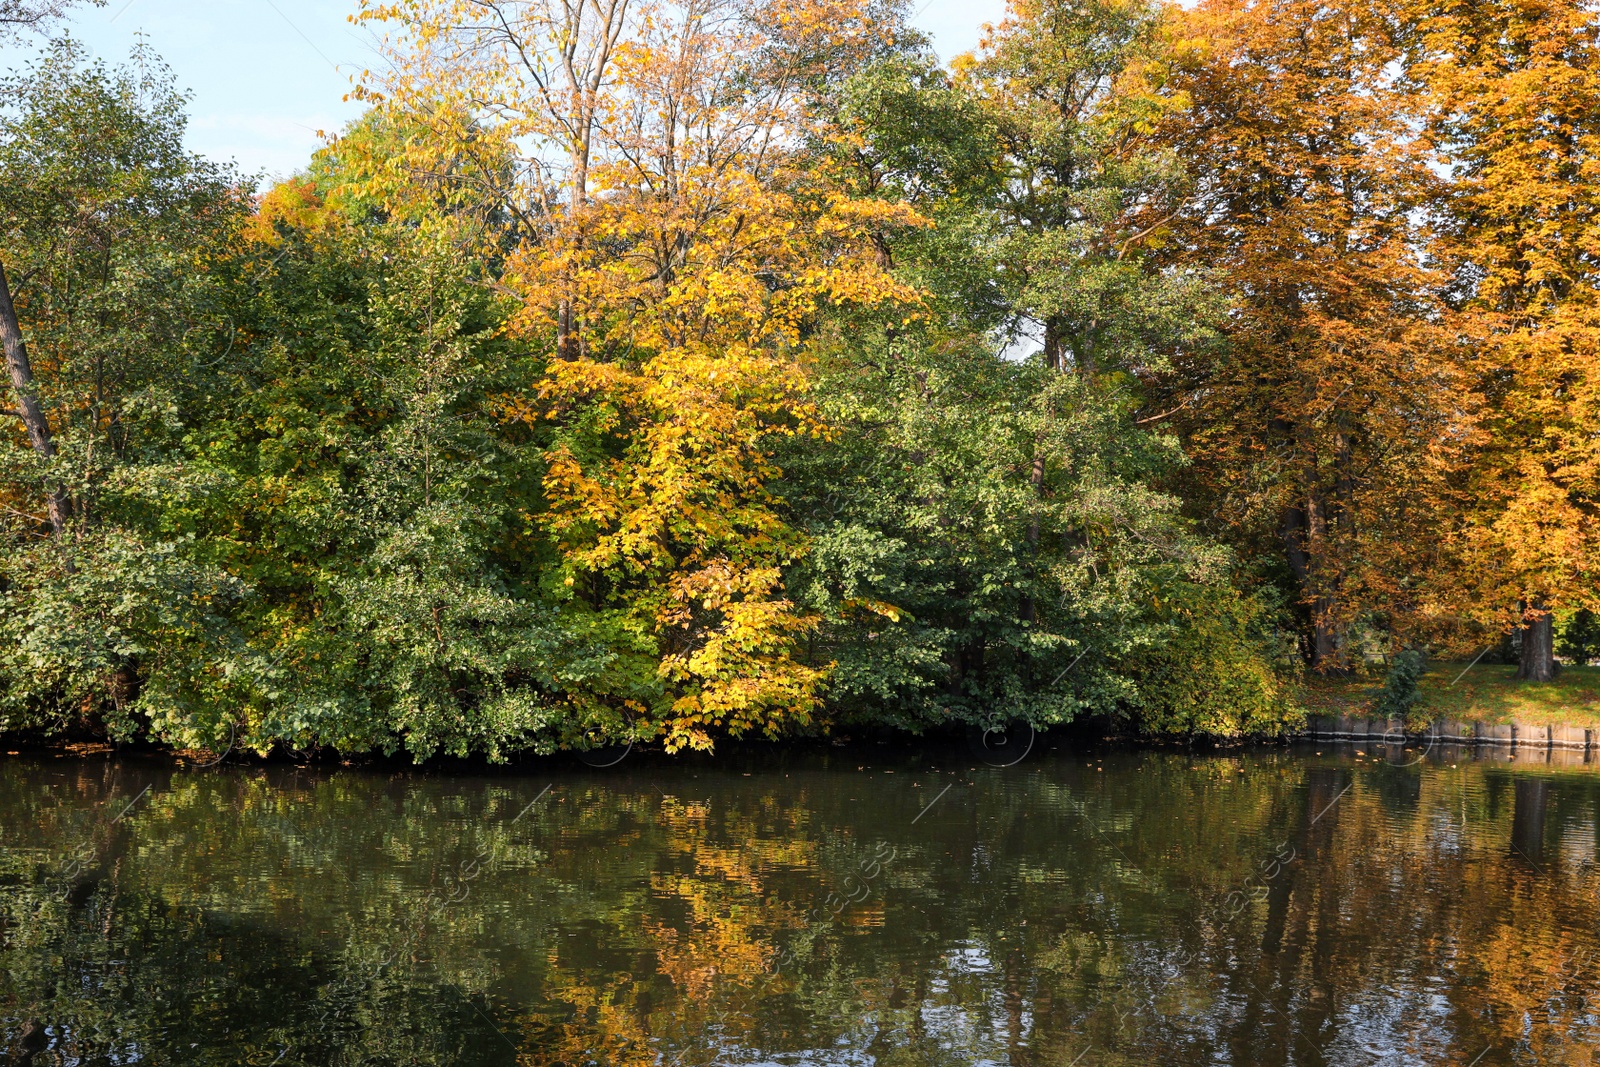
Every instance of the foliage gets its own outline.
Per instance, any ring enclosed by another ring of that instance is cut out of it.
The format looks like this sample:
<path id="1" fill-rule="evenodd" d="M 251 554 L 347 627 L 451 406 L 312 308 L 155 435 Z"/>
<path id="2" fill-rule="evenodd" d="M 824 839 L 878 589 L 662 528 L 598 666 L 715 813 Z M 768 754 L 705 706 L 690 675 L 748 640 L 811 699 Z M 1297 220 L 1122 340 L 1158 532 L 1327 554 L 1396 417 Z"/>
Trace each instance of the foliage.
<path id="1" fill-rule="evenodd" d="M 1276 627 L 1277 615 L 1256 598 L 1238 597 L 1232 589 L 1180 582 L 1156 596 L 1156 617 L 1167 629 L 1150 650 L 1142 650 L 1120 666 L 1137 684 L 1139 696 L 1130 715 L 1141 729 L 1153 734 L 1223 737 L 1278 735 L 1298 724 L 1302 712 L 1284 684 L 1283 655 Z"/>
<path id="2" fill-rule="evenodd" d="M 771 505 L 771 438 L 817 429 L 802 400 L 806 382 L 796 362 L 803 332 L 826 306 L 910 305 L 916 294 L 885 271 L 868 236 L 873 225 L 914 224 L 915 216 L 891 202 L 855 194 L 801 151 L 812 94 L 827 69 L 873 51 L 892 27 L 849 5 L 770 5 L 747 10 L 715 2 L 629 12 L 615 2 L 569 30 L 586 66 L 582 79 L 546 51 L 551 26 L 568 15 L 540 5 L 493 5 L 504 17 L 495 30 L 464 18 L 460 4 L 421 2 L 372 8 L 363 18 L 404 25 L 416 47 L 395 49 L 397 72 L 382 85 L 387 102 L 418 124 L 463 114 L 487 116 L 481 136 L 494 146 L 541 145 L 565 153 L 567 167 L 555 174 L 538 150 L 518 152 L 516 170 L 532 176 L 512 212 L 522 225 L 502 281 L 523 301 L 514 326 L 522 337 L 551 339 L 558 355 L 535 390 L 507 399 L 503 416 L 531 425 L 554 422 L 540 524 L 563 556 L 548 585 L 616 655 L 619 679 L 598 690 L 570 694 L 584 720 L 607 736 L 663 738 L 668 747 L 710 747 L 714 731 L 778 730 L 810 721 L 821 670 L 795 661 L 797 642 L 814 623 L 784 596 L 780 571 L 804 546 Z M 458 126 L 439 129 L 432 143 L 450 151 L 465 142 Z"/>
<path id="3" fill-rule="evenodd" d="M 1600 655 L 1600 616 L 1585 607 L 1572 612 L 1560 632 L 1555 651 L 1570 663 L 1583 665 Z"/>
<path id="4" fill-rule="evenodd" d="M 504 255 L 517 222 L 513 197 L 515 157 L 506 145 L 492 139 L 470 115 L 432 113 L 425 122 L 397 108 L 377 106 L 348 125 L 335 140 L 313 155 L 305 179 L 322 202 L 353 222 L 398 223 L 413 228 L 445 227 L 458 242 L 471 238 L 478 243 L 471 251 L 494 264 Z M 457 139 L 440 144 L 441 126 Z"/>
<path id="5" fill-rule="evenodd" d="M 98 729 L 180 745 L 489 755 L 654 738 L 671 750 L 869 722 L 905 728 L 1119 716 L 1154 734 L 1271 734 L 1294 720 L 1284 626 L 1315 669 L 1344 670 L 1358 641 L 1460 644 L 1528 616 L 1585 608 L 1593 590 L 1586 198 L 1590 42 L 1505 10 L 1212 2 L 1186 12 L 1137 0 L 1016 0 L 974 53 L 942 68 L 896 4 L 862 0 L 692 0 L 681 5 L 408 0 L 364 6 L 358 20 L 387 32 L 388 70 L 361 83 L 372 110 L 262 197 L 182 149 L 182 102 L 151 55 L 113 73 L 62 43 L 8 86 L 0 148 L 6 262 L 29 351 L 49 449 L 8 419 L 0 455 L 0 503 L 6 510 L 0 698 L 8 726 Z M 1482 49 L 1508 41 L 1503 78 Z"/>
<path id="6" fill-rule="evenodd" d="M 39 32 L 48 29 L 75 4 L 75 0 L 0 0 L 0 41 L 27 31 Z M 106 0 L 89 0 L 95 6 L 104 6 Z"/>
<path id="7" fill-rule="evenodd" d="M 1165 9 L 1144 0 L 1022 0 L 1009 6 L 1006 19 L 988 31 L 978 54 L 954 63 L 956 81 L 982 109 L 987 133 L 997 142 L 987 206 L 990 230 L 984 245 L 1014 333 L 1034 336 L 1048 365 L 1088 373 L 1104 371 L 1147 372 L 1163 365 L 1171 352 L 1203 343 L 1220 309 L 1203 284 L 1204 270 L 1157 268 L 1150 257 L 1165 224 L 1192 194 L 1189 175 L 1172 147 L 1152 136 L 1161 120 L 1183 110 L 1186 100 L 1150 75 L 1160 52 Z"/>
<path id="8" fill-rule="evenodd" d="M 1374 711 L 1381 717 L 1392 719 L 1407 719 L 1422 696 L 1419 683 L 1426 666 L 1426 654 L 1413 648 L 1397 652 L 1393 657 L 1382 688 L 1374 704 Z"/>
<path id="9" fill-rule="evenodd" d="M 436 751 L 497 756 L 531 745 L 549 747 L 567 726 L 558 709 L 562 687 L 601 670 L 608 657 L 593 652 L 540 594 L 542 550 L 525 519 L 539 498 L 540 444 L 524 435 L 508 435 L 491 413 L 501 394 L 531 381 L 542 361 L 537 354 L 498 336 L 506 309 L 474 280 L 476 265 L 458 257 L 447 232 L 423 233 L 396 226 L 352 227 L 336 221 L 308 231 L 281 227 L 278 241 L 250 246 L 239 263 L 249 281 L 237 309 L 243 341 L 228 384 L 226 417 L 209 420 L 193 442 L 200 462 L 215 470 L 228 489 L 188 519 L 209 535 L 230 568 L 258 591 L 249 626 L 276 673 L 245 702 L 238 725 L 255 744 L 331 745 L 345 750 L 404 746 L 420 758 Z"/>
<path id="10" fill-rule="evenodd" d="M 8 272 L 38 378 L 34 386 L 54 441 L 52 458 L 28 449 L 10 411 L 0 466 L 7 552 L 0 556 L 0 595 L 6 600 L 0 643 L 0 715 L 9 727 L 107 715 L 114 730 L 128 731 L 137 704 L 165 717 L 193 701 L 210 702 L 230 687 L 230 678 L 255 669 L 227 610 L 247 592 L 233 577 L 215 567 L 196 538 L 151 520 L 164 508 L 207 493 L 210 480 L 180 459 L 186 412 L 204 404 L 213 375 L 210 360 L 223 329 L 217 267 L 245 212 L 231 175 L 182 150 L 182 104 L 163 68 L 144 50 L 135 53 L 136 66 L 116 71 L 88 62 L 75 44 L 58 42 L 0 92 L 0 222 Z M 49 537 L 44 502 L 58 492 L 70 500 L 73 523 L 63 536 Z"/>
<path id="11" fill-rule="evenodd" d="M 1600 227 L 1600 202 L 1592 179 L 1600 162 L 1600 57 L 1593 16 L 1577 4 L 1488 4 L 1412 11 L 1417 43 L 1409 71 L 1412 91 L 1427 100 L 1428 140 L 1452 179 L 1436 205 L 1443 222 L 1434 254 L 1453 271 L 1452 302 L 1460 311 L 1474 351 L 1463 357 L 1472 376 L 1482 438 L 1462 476 L 1447 530 L 1452 550 L 1438 582 L 1440 607 L 1502 629 L 1522 623 L 1519 601 L 1547 609 L 1598 608 L 1595 564 L 1600 555 L 1600 444 L 1592 431 L 1600 412 L 1600 315 L 1593 250 Z"/>
<path id="12" fill-rule="evenodd" d="M 182 747 L 330 746 L 497 756 L 572 733 L 556 710 L 563 680 L 585 680 L 607 661 L 553 620 L 558 609 L 538 598 L 538 554 L 513 549 L 539 488 L 538 445 L 488 416 L 494 398 L 529 381 L 538 360 L 526 349 L 495 337 L 506 316 L 447 227 L 354 226 L 324 207 L 312 185 L 292 181 L 272 191 L 246 229 L 234 185 L 180 151 L 181 105 L 148 62 L 144 82 L 81 63 L 72 47 L 52 51 L 4 142 L 20 300 L 75 506 L 70 539 L 46 542 L 25 509 L 17 508 L 6 566 L 4 693 L 10 725 L 45 724 L 76 714 L 121 736 L 146 735 Z M 7 452 L 10 490 L 38 500 L 37 461 Z"/>
<path id="13" fill-rule="evenodd" d="M 1220 563 L 1213 549 L 1189 536 L 1174 516 L 1176 502 L 1146 488 L 1148 477 L 1178 459 L 1171 441 L 1150 435 L 1121 435 L 1129 405 L 1116 391 L 1033 362 L 1012 364 L 981 348 L 929 353 L 915 336 L 888 343 L 872 364 L 849 350 L 817 381 L 822 413 L 839 434 L 835 440 L 802 443 L 787 463 L 790 502 L 813 541 L 792 580 L 798 596 L 828 621 L 811 650 L 816 658 L 838 659 L 829 689 L 845 712 L 916 728 L 941 722 L 1020 717 L 1039 724 L 1069 721 L 1083 710 L 1109 712 L 1132 691 L 1112 666 L 1155 639 L 1141 606 L 1159 575 L 1202 574 Z M 1046 456 L 1036 479 L 1034 456 Z"/>
<path id="14" fill-rule="evenodd" d="M 583 612 L 618 655 L 629 682 L 620 690 L 572 696 L 601 722 L 605 706 L 620 707 L 624 721 L 604 732 L 614 736 L 651 737 L 664 733 L 668 747 L 710 748 L 713 730 L 777 732 L 785 717 L 806 724 L 822 672 L 793 659 L 794 643 L 815 624 L 784 595 L 780 569 L 804 548 L 776 511 L 767 486 L 777 472 L 769 457 L 774 436 L 805 432 L 813 424 L 799 399 L 804 383 L 790 365 L 755 352 L 725 351 L 713 357 L 677 349 L 655 356 L 636 370 L 590 361 L 555 366 L 540 391 L 550 417 L 563 423 L 547 452 L 544 485 L 548 509 L 542 521 L 563 557 L 550 573 L 556 598 Z"/>
<path id="15" fill-rule="evenodd" d="M 1181 491 L 1212 528 L 1265 567 L 1299 612 L 1304 652 L 1314 670 L 1335 671 L 1349 667 L 1346 632 L 1354 620 L 1380 612 L 1392 629 L 1420 626 L 1432 603 L 1420 580 L 1437 566 L 1439 518 L 1450 510 L 1450 482 L 1470 444 L 1472 404 L 1443 298 L 1448 279 L 1428 258 L 1428 212 L 1441 184 L 1425 146 L 1415 135 L 1414 99 L 1394 76 L 1405 55 L 1405 33 L 1384 4 L 1258 3 L 1213 0 L 1184 15 L 1166 63 L 1166 85 L 1190 104 L 1163 119 L 1162 135 L 1194 172 L 1194 195 L 1183 203 L 1161 253 L 1167 262 L 1217 270 L 1233 303 L 1224 344 L 1181 352 L 1153 396 L 1170 414 L 1193 461 Z"/>
<path id="16" fill-rule="evenodd" d="M 810 654 L 837 661 L 828 689 L 842 717 L 918 728 L 952 720 L 987 725 L 1017 717 L 1039 725 L 1128 711 L 1157 730 L 1270 730 L 1284 709 L 1271 707 L 1278 664 L 1239 628 L 1234 668 L 1263 685 L 1228 719 L 1190 723 L 1161 709 L 1182 698 L 1159 658 L 1183 658 L 1202 645 L 1197 618 L 1160 608 L 1177 586 L 1210 603 L 1230 582 L 1227 555 L 1195 534 L 1173 497 L 1153 488 L 1185 464 L 1171 435 L 1138 426 L 1139 378 L 1180 350 L 1210 342 L 1220 307 L 1207 297 L 1200 272 L 1162 269 L 1148 252 L 1157 227 L 1136 223 L 1142 212 L 1181 197 L 1184 178 L 1171 153 L 1148 139 L 1152 121 L 1177 104 L 1144 80 L 1144 65 L 1157 49 L 1160 12 L 1145 5 L 1020 4 L 950 79 L 912 57 L 894 57 L 849 79 L 839 97 L 840 138 L 831 146 L 862 188 L 908 200 L 930 224 L 879 233 L 883 257 L 923 286 L 925 314 L 908 323 L 846 315 L 813 365 L 819 411 L 836 433 L 785 458 L 787 496 L 813 546 L 793 576 L 797 594 L 825 620 Z M 1021 362 L 1014 355 L 1031 334 L 1042 348 Z"/>

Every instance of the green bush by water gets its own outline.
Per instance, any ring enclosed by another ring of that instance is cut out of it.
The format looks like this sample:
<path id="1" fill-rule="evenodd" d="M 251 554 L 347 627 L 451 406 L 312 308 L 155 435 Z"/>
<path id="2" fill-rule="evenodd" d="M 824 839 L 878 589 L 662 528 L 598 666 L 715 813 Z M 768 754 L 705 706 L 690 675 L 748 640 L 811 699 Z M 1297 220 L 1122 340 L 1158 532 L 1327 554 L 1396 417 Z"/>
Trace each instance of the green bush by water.
<path id="1" fill-rule="evenodd" d="M 1413 710 L 1421 699 L 1420 680 L 1426 668 L 1426 654 L 1418 650 L 1404 650 L 1393 657 L 1382 688 L 1374 705 L 1374 710 L 1380 717 L 1406 719 L 1411 717 Z"/>

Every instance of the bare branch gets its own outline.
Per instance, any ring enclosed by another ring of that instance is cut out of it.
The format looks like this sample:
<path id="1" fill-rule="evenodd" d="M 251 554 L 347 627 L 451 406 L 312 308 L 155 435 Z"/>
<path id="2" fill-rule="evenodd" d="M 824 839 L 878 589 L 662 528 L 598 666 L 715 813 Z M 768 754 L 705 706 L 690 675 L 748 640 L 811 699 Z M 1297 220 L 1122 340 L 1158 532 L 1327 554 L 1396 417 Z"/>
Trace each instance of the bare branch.
<path id="1" fill-rule="evenodd" d="M 48 31 L 53 23 L 62 18 L 79 0 L 0 0 L 0 42 L 27 32 L 43 33 Z M 105 0 L 88 0 L 95 6 L 104 6 Z"/>

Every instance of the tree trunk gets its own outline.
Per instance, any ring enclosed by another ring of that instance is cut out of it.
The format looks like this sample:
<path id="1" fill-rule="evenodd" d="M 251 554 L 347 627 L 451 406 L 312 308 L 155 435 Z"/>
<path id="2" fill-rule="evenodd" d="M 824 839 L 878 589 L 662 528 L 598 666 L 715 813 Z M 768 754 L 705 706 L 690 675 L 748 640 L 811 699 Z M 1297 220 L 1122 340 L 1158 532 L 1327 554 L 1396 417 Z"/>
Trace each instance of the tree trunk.
<path id="1" fill-rule="evenodd" d="M 1536 600 L 1531 603 L 1522 601 L 1523 617 L 1521 655 L 1517 679 L 1536 682 L 1552 682 L 1556 673 L 1553 651 L 1553 617 L 1547 606 L 1541 601 Z"/>
<path id="2" fill-rule="evenodd" d="M 1060 316 L 1050 316 L 1044 321 L 1043 352 L 1046 365 L 1055 370 L 1065 370 L 1065 351 L 1064 328 Z"/>
<path id="3" fill-rule="evenodd" d="M 1534 866 L 1537 873 L 1545 861 L 1545 837 L 1546 819 L 1549 797 L 1549 782 L 1539 779 L 1519 777 L 1515 783 L 1514 808 L 1511 835 L 1511 851 Z"/>
<path id="4" fill-rule="evenodd" d="M 39 403 L 27 351 L 13 304 L 3 265 L 0 261 L 0 336 L 11 381 L 19 408 L 12 413 L 23 421 L 35 452 L 45 460 L 53 459 L 56 454 L 50 427 Z M 64 533 L 66 522 L 70 514 L 70 505 L 64 493 L 58 487 L 48 490 L 48 513 L 53 532 L 58 538 Z"/>
<path id="5" fill-rule="evenodd" d="M 1316 577 L 1316 560 L 1312 554 L 1315 542 L 1307 512 L 1316 517 L 1314 498 L 1306 510 L 1286 505 L 1280 516 L 1279 535 L 1285 547 L 1287 561 L 1304 594 L 1309 596 Z M 1314 597 L 1310 605 L 1310 631 L 1303 646 L 1308 664 L 1319 673 L 1338 673 L 1345 669 L 1339 644 L 1339 632 L 1334 620 L 1335 601 L 1330 595 Z"/>
<path id="6" fill-rule="evenodd" d="M 1046 364 L 1051 368 L 1060 371 L 1072 370 L 1082 377 L 1093 379 L 1096 375 L 1097 367 L 1086 343 L 1071 344 L 1073 339 L 1068 333 L 1068 321 L 1062 315 L 1052 315 L 1044 321 L 1043 352 Z M 1073 365 L 1068 366 L 1069 352 Z"/>
<path id="7" fill-rule="evenodd" d="M 1334 602 L 1329 597 L 1320 597 L 1314 604 L 1312 610 L 1312 646 L 1311 667 L 1319 673 L 1328 674 L 1343 673 L 1346 669 L 1339 644 L 1339 633 L 1333 621 Z"/>

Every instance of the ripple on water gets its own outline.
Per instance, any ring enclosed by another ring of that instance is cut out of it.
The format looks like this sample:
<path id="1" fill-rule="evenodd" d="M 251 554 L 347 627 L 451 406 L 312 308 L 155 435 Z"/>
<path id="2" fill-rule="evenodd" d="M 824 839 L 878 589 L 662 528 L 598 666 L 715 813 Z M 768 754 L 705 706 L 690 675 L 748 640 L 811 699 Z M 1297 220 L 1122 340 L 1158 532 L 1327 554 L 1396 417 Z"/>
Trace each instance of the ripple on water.
<path id="1" fill-rule="evenodd" d="M 1336 745 L 1196 754 L 1079 747 L 1040 737 L 1021 763 L 975 766 L 969 746 L 877 746 L 675 761 L 637 752 L 606 768 L 552 761 L 488 776 L 271 767 L 188 770 L 131 760 L 9 758 L 0 764 L 1 1024 L 13 1038 L 38 1020 L 59 1063 L 579 1063 L 677 1067 L 713 1063 L 1058 1064 L 1578 1063 L 1600 1040 L 1600 771 L 1581 759 L 1455 746 Z"/>

